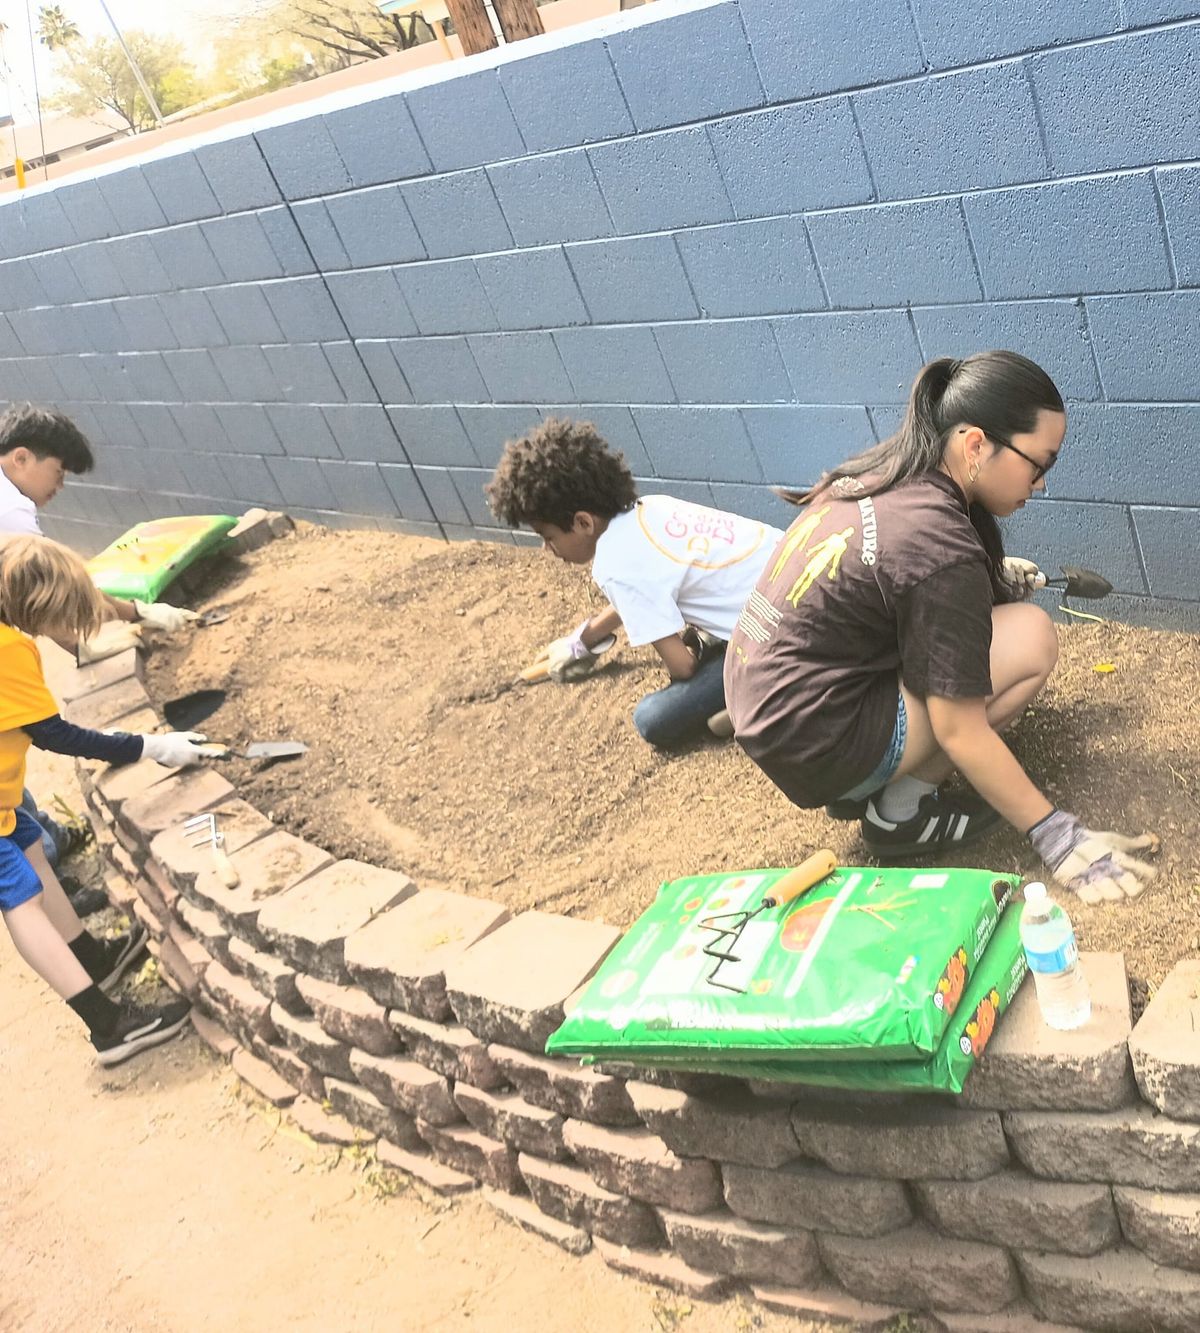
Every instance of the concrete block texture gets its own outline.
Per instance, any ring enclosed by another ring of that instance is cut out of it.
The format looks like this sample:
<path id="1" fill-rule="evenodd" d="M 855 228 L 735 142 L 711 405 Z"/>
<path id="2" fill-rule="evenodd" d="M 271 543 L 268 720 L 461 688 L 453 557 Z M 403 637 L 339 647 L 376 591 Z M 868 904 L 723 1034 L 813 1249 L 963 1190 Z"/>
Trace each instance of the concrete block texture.
<path id="1" fill-rule="evenodd" d="M 1128 1043 L 1141 1096 L 1164 1114 L 1183 1120 L 1200 1121 L 1200 1047 L 1195 1039 L 1200 1022 L 1200 960 L 1185 960 L 1176 964 L 1140 1019 Z"/>
<path id="2" fill-rule="evenodd" d="M 1185 624 L 1200 596 L 1188 542 L 1200 501 L 1186 454 L 1200 404 L 1194 349 L 1200 329 L 1200 230 L 1195 146 L 1200 128 L 1200 15 L 1193 0 L 1091 0 L 964 9 L 948 0 L 725 0 L 653 7 L 270 114 L 248 132 L 207 141 L 203 128 L 154 156 L 67 177 L 0 203 L 0 397 L 60 403 L 105 453 L 126 450 L 56 521 L 55 532 L 90 547 L 143 514 L 265 499 L 339 523 L 444 524 L 456 537 L 497 532 L 478 491 L 505 440 L 549 411 L 602 416 L 640 479 L 661 476 L 696 499 L 776 517 L 763 482 L 802 482 L 892 428 L 923 360 L 1009 346 L 1046 366 L 1070 403 L 1071 436 L 1044 503 L 1022 510 L 1010 535 L 1057 565 L 1108 545 L 1120 612 Z"/>
<path id="3" fill-rule="evenodd" d="M 1163 1330 L 1167 1333 L 1188 1333 L 1200 1325 L 1200 1274 L 1159 1266 L 1138 1251 L 1130 1248 L 1086 1258 L 1067 1258 L 1057 1255 L 1028 1252 L 1018 1254 L 1020 1273 L 1032 1304 L 1044 1318 L 1116 1333 L 1130 1333 L 1135 1330 Z"/>

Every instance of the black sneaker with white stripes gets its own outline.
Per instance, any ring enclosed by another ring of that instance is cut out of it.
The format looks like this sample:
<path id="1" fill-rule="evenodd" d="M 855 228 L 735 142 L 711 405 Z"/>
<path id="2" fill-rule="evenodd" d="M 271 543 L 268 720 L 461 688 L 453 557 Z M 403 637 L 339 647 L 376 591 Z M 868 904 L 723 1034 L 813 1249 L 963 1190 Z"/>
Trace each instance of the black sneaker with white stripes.
<path id="1" fill-rule="evenodd" d="M 191 1004 L 185 999 L 177 999 L 160 1006 L 145 1007 L 126 1002 L 122 1006 L 115 1026 L 109 1034 L 93 1033 L 91 1040 L 96 1052 L 97 1063 L 104 1067 L 111 1067 L 121 1063 L 142 1051 L 166 1042 L 182 1029 L 189 1019 Z"/>
<path id="2" fill-rule="evenodd" d="M 916 816 L 900 822 L 888 821 L 879 814 L 873 798 L 868 804 L 861 825 L 862 838 L 868 847 L 880 860 L 917 854 L 934 854 L 945 848 L 962 846 L 983 836 L 1002 822 L 1002 817 L 991 807 L 981 802 L 969 804 L 965 801 L 939 792 L 921 797 Z"/>
<path id="3" fill-rule="evenodd" d="M 102 975 L 92 978 L 104 993 L 111 994 L 121 979 L 132 966 L 143 959 L 147 951 L 148 931 L 136 922 L 128 933 L 110 940 L 99 941 L 105 953 Z"/>

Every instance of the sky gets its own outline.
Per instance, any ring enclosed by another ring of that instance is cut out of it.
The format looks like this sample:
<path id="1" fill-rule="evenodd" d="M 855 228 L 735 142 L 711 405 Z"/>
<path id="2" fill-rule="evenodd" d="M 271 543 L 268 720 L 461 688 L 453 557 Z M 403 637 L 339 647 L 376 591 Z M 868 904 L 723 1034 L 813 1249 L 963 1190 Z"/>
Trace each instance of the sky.
<path id="1" fill-rule="evenodd" d="M 182 38 L 201 55 L 214 19 L 219 19 L 221 12 L 239 7 L 234 0 L 122 0 L 106 0 L 113 18 L 123 29 L 138 28 Z M 0 121 L 8 111 L 20 123 L 32 118 L 34 98 L 25 0 L 0 0 L 0 22 L 8 26 L 4 38 L 4 51 L 9 71 L 0 68 Z M 87 37 L 112 34 L 98 0 L 61 0 L 61 7 Z M 36 41 L 38 0 L 30 0 L 29 9 L 33 17 L 38 82 L 43 100 L 54 90 L 54 56 Z M 5 75 L 10 71 L 9 87 L 5 87 Z"/>

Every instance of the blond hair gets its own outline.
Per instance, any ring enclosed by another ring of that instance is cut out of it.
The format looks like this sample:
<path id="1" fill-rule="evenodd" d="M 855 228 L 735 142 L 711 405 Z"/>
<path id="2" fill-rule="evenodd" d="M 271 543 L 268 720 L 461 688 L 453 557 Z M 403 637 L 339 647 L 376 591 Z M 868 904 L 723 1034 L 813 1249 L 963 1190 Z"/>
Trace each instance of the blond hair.
<path id="1" fill-rule="evenodd" d="M 74 551 L 45 537 L 20 535 L 6 538 L 0 545 L 0 621 L 31 635 L 77 635 L 86 639 L 97 632 L 107 613 L 106 601 L 93 582 L 83 561 Z"/>

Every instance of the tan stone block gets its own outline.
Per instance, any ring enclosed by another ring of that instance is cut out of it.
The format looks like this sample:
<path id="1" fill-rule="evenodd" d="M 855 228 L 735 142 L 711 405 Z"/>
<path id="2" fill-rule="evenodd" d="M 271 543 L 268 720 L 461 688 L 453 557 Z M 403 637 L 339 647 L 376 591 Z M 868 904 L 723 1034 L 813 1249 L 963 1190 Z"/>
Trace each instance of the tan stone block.
<path id="1" fill-rule="evenodd" d="M 259 915 L 259 930 L 272 948 L 286 955 L 301 971 L 328 982 L 345 984 L 351 980 L 344 961 L 345 938 L 417 892 L 414 882 L 402 874 L 349 859 L 333 863 L 308 879 L 276 896 Z"/>
<path id="2" fill-rule="evenodd" d="M 402 1010 L 389 1010 L 388 1020 L 399 1041 L 418 1062 L 450 1078 L 462 1081 L 485 1091 L 501 1087 L 505 1084 L 505 1077 L 488 1052 L 488 1047 L 466 1028 L 456 1024 L 440 1024 L 419 1018 Z"/>
<path id="3" fill-rule="evenodd" d="M 211 996 L 217 1006 L 228 1014 L 233 1028 L 247 1046 L 256 1039 L 269 1042 L 277 1036 L 270 1016 L 270 1001 L 256 990 L 247 979 L 233 974 L 220 961 L 214 961 L 206 971 L 201 985 L 204 992 Z"/>
<path id="4" fill-rule="evenodd" d="M 579 1255 L 587 1253 L 592 1247 L 592 1240 L 587 1232 L 551 1217 L 541 1211 L 531 1199 L 492 1189 L 485 1186 L 481 1194 L 489 1205 L 507 1219 L 524 1229 L 545 1238 L 572 1254 Z"/>
<path id="5" fill-rule="evenodd" d="M 253 1053 L 270 1066 L 278 1075 L 302 1094 L 318 1102 L 325 1099 L 325 1079 L 321 1074 L 303 1061 L 287 1046 L 255 1040 L 252 1046 Z"/>
<path id="6" fill-rule="evenodd" d="M 611 1191 L 684 1213 L 704 1213 L 716 1207 L 721 1201 L 721 1183 L 717 1167 L 709 1160 L 677 1156 L 659 1136 L 644 1128 L 616 1128 L 593 1125 L 583 1121 L 567 1120 L 563 1127 L 563 1143 L 600 1185 Z"/>
<path id="7" fill-rule="evenodd" d="M 144 680 L 144 669 L 141 655 L 136 648 L 131 647 L 110 657 L 65 672 L 56 683 L 56 694 L 65 705 L 106 687 L 133 679 L 140 683 Z"/>
<path id="8" fill-rule="evenodd" d="M 319 1103 L 309 1098 L 300 1096 L 289 1107 L 289 1116 L 299 1129 L 316 1142 L 348 1147 L 372 1144 L 378 1136 L 337 1114 L 327 1110 Z"/>
<path id="9" fill-rule="evenodd" d="M 1158 1264 L 1200 1272 L 1200 1194 L 1165 1193 L 1118 1185 L 1113 1191 L 1122 1231 L 1130 1243 Z"/>
<path id="10" fill-rule="evenodd" d="M 312 1011 L 318 1023 L 333 1037 L 375 1055 L 382 1056 L 395 1053 L 401 1044 L 387 1021 L 386 1011 L 363 991 L 356 987 L 331 983 L 301 974 L 295 977 L 295 984 L 301 998 Z"/>
<path id="11" fill-rule="evenodd" d="M 822 1261 L 844 1287 L 861 1300 L 891 1303 L 909 1309 L 941 1308 L 986 1313 L 1000 1310 L 1020 1296 L 1020 1286 L 1013 1260 L 1005 1249 L 978 1243 L 952 1240 L 918 1224 L 876 1239 L 823 1234 L 818 1239 Z"/>
<path id="12" fill-rule="evenodd" d="M 367 1088 L 384 1104 L 403 1110 L 412 1116 L 434 1125 L 449 1125 L 463 1120 L 462 1112 L 453 1098 L 448 1080 L 414 1061 L 393 1057 L 378 1057 L 355 1049 L 350 1052 L 351 1075 Z"/>
<path id="13" fill-rule="evenodd" d="M 1178 961 L 1141 1017 L 1129 1041 L 1129 1047 L 1139 1089 L 1146 1100 L 1166 1114 L 1180 1120 L 1200 1121 L 1200 959 Z"/>
<path id="14" fill-rule="evenodd" d="M 635 1125 L 641 1123 L 624 1081 L 557 1057 L 538 1056 L 497 1043 L 488 1046 L 489 1055 L 503 1076 L 517 1088 L 525 1099 L 539 1106 L 576 1118 L 609 1125 Z"/>
<path id="15" fill-rule="evenodd" d="M 135 677 L 129 677 L 89 692 L 64 705 L 61 716 L 78 726 L 97 730 L 114 729 L 120 724 L 122 730 L 127 729 L 122 721 L 132 714 L 151 707 L 151 701 L 140 680 Z"/>
<path id="16" fill-rule="evenodd" d="M 945 1235 L 1008 1247 L 1018 1240 L 1022 1247 L 1078 1255 L 1090 1255 L 1120 1243 L 1120 1234 L 1110 1188 L 1103 1184 L 1072 1184 L 1042 1180 L 1017 1170 L 1005 1170 L 979 1181 L 916 1181 L 911 1188 L 924 1216 Z"/>
<path id="17" fill-rule="evenodd" d="M 648 1128 L 663 1139 L 672 1150 L 682 1156 L 768 1167 L 780 1166 L 803 1155 L 791 1125 L 788 1106 L 766 1104 L 744 1091 L 734 1091 L 722 1096 L 702 1097 L 634 1081 L 626 1085 L 636 1110 Z"/>
<path id="18" fill-rule="evenodd" d="M 426 1146 L 416 1131 L 414 1119 L 404 1112 L 384 1105 L 367 1089 L 357 1084 L 330 1078 L 325 1080 L 325 1096 L 334 1112 L 371 1133 L 374 1138 L 384 1138 L 404 1148 L 421 1152 Z"/>
<path id="19" fill-rule="evenodd" d="M 381 1165 L 401 1172 L 413 1178 L 440 1195 L 452 1195 L 470 1192 L 478 1187 L 478 1182 L 469 1175 L 452 1169 L 439 1161 L 428 1152 L 418 1153 L 403 1149 L 385 1141 L 380 1141 L 376 1150 L 377 1159 Z"/>
<path id="20" fill-rule="evenodd" d="M 811 1288 L 800 1288 L 762 1283 L 757 1283 L 750 1287 L 755 1300 L 770 1310 L 808 1320 L 845 1322 L 855 1329 L 873 1329 L 901 1313 L 896 1307 L 864 1302 L 832 1286 L 815 1286 Z"/>
<path id="21" fill-rule="evenodd" d="M 466 1126 L 434 1126 L 422 1120 L 416 1120 L 417 1132 L 441 1162 L 499 1190 L 518 1193 L 523 1187 L 522 1177 L 517 1165 L 517 1154 L 512 1148 Z"/>
<path id="22" fill-rule="evenodd" d="M 1129 1109 L 1106 1113 L 1011 1112 L 1003 1120 L 1014 1154 L 1029 1171 L 1046 1178 L 1079 1182 L 1108 1182 L 1176 1191 L 1200 1191 L 1200 1125 L 1169 1119 L 1140 1104 Z"/>
<path id="23" fill-rule="evenodd" d="M 157 834 L 150 844 L 150 855 L 176 889 L 186 894 L 190 891 L 198 875 L 213 868 L 212 846 L 207 842 L 195 846 L 195 830 L 184 829 L 182 821 Z M 231 855 L 272 831 L 275 825 L 246 801 L 234 798 L 222 801 L 212 807 L 211 812 L 217 817 L 219 830 L 225 839 L 225 851 Z"/>
<path id="24" fill-rule="evenodd" d="M 433 889 L 418 891 L 346 938 L 344 949 L 345 963 L 352 977 L 383 1006 L 403 1009 L 433 1021 L 443 1021 L 452 1013 L 446 996 L 445 969 L 475 942 L 507 921 L 509 913 L 499 905 L 460 894 Z"/>
<path id="25" fill-rule="evenodd" d="M 607 1265 L 617 1271 L 697 1299 L 716 1300 L 722 1296 L 728 1284 L 728 1279 L 692 1268 L 679 1256 L 665 1251 L 640 1249 L 610 1242 L 598 1235 L 594 1239 L 595 1249 Z"/>
<path id="26" fill-rule="evenodd" d="M 121 765 L 110 765 L 96 776 L 95 785 L 112 812 L 117 813 L 126 800 L 139 795 L 176 776 L 179 770 L 166 767 L 150 759 L 141 759 L 133 763 Z"/>
<path id="27" fill-rule="evenodd" d="M 230 935 L 215 913 L 202 910 L 194 906 L 185 899 L 181 899 L 176 908 L 176 914 L 183 925 L 196 937 L 211 956 L 228 967 L 231 961 L 229 951 Z"/>
<path id="28" fill-rule="evenodd" d="M 796 1105 L 792 1109 L 791 1123 L 801 1155 L 820 1161 L 834 1170 L 849 1174 L 898 1179 L 979 1179 L 1009 1164 L 1009 1153 L 999 1115 L 993 1112 L 968 1110 L 916 1099 L 907 1106 L 882 1107 L 877 1110 Z"/>
<path id="29" fill-rule="evenodd" d="M 880 1180 L 837 1173 L 815 1163 L 795 1162 L 769 1169 L 728 1163 L 722 1167 L 726 1203 L 735 1214 L 746 1219 L 802 1230 L 813 1229 L 866 1237 L 879 1236 L 907 1225 L 913 1218 L 903 1184 L 894 1180 Z"/>
<path id="30" fill-rule="evenodd" d="M 1092 1017 L 1086 1025 L 1071 1032 L 1048 1028 L 1041 1015 L 1032 976 L 1027 976 L 967 1081 L 961 1099 L 964 1106 L 1002 1110 L 1047 1109 L 1112 1111 L 1136 1098 L 1127 1046 L 1132 1024 L 1127 977 L 1122 953 L 1083 953 L 1081 957 L 1092 997 Z"/>
<path id="31" fill-rule="evenodd" d="M 591 976 L 620 937 L 620 930 L 595 923 L 530 910 L 503 925 L 480 940 L 446 968 L 446 990 L 456 1018 L 480 1037 L 542 1054 L 547 1038 L 562 1023 L 564 1002 Z"/>
<path id="32" fill-rule="evenodd" d="M 291 887 L 331 863 L 329 853 L 282 830 L 276 830 L 231 854 L 229 858 L 240 876 L 240 884 L 230 889 L 211 869 L 198 875 L 191 891 L 191 900 L 204 909 L 214 911 L 230 931 L 259 948 L 264 943 L 257 927 L 257 917 L 265 901 Z"/>
<path id="33" fill-rule="evenodd" d="M 227 1060 L 236 1051 L 240 1048 L 238 1041 L 227 1029 L 214 1019 L 197 1010 L 193 1010 L 191 1017 L 192 1025 L 200 1039 L 217 1055 Z"/>
<path id="34" fill-rule="evenodd" d="M 322 1074 L 352 1082 L 356 1078 L 351 1067 L 351 1048 L 344 1043 L 330 1036 L 314 1021 L 290 1013 L 277 1003 L 271 1003 L 270 1019 L 283 1042 L 305 1063 Z"/>
<path id="35" fill-rule="evenodd" d="M 656 1214 L 647 1204 L 615 1194 L 598 1185 L 585 1170 L 521 1153 L 518 1159 L 519 1169 L 538 1207 L 559 1220 L 620 1245 L 654 1247 L 662 1243 L 663 1232 Z"/>
<path id="36" fill-rule="evenodd" d="M 1194 1333 L 1200 1326 L 1200 1275 L 1159 1266 L 1135 1249 L 1120 1249 L 1087 1258 L 1033 1253 L 1018 1253 L 1017 1262 L 1031 1302 L 1044 1318 L 1117 1333 L 1140 1333 L 1154 1329 L 1155 1333 Z"/>
<path id="37" fill-rule="evenodd" d="M 143 849 L 147 848 L 158 833 L 193 815 L 204 812 L 233 796 L 233 788 L 225 778 L 212 770 L 192 768 L 180 771 L 178 775 L 155 785 L 141 795 L 127 799 L 122 806 L 118 819 L 118 827 L 135 838 Z"/>
<path id="38" fill-rule="evenodd" d="M 228 958 L 229 966 L 248 979 L 260 994 L 279 1003 L 289 1012 L 303 1012 L 306 1007 L 301 1000 L 296 986 L 297 978 L 294 969 L 270 955 L 255 949 L 242 939 L 230 938 L 228 945 Z"/>
<path id="39" fill-rule="evenodd" d="M 819 1281 L 822 1271 L 817 1245 L 811 1233 L 746 1221 L 726 1212 L 697 1216 L 659 1209 L 671 1246 L 687 1264 L 702 1271 L 723 1274 L 746 1280 L 784 1283 L 791 1282 L 809 1283 Z"/>
<path id="40" fill-rule="evenodd" d="M 454 1099 L 472 1127 L 494 1139 L 507 1142 L 521 1151 L 555 1160 L 565 1160 L 570 1157 L 563 1143 L 563 1117 L 527 1102 L 515 1093 L 489 1093 L 459 1082 L 453 1089 Z"/>
<path id="41" fill-rule="evenodd" d="M 268 1065 L 245 1049 L 238 1049 L 232 1055 L 232 1066 L 238 1076 L 265 1099 L 275 1106 L 286 1107 L 293 1103 L 298 1095 L 296 1089 L 287 1083 Z"/>

